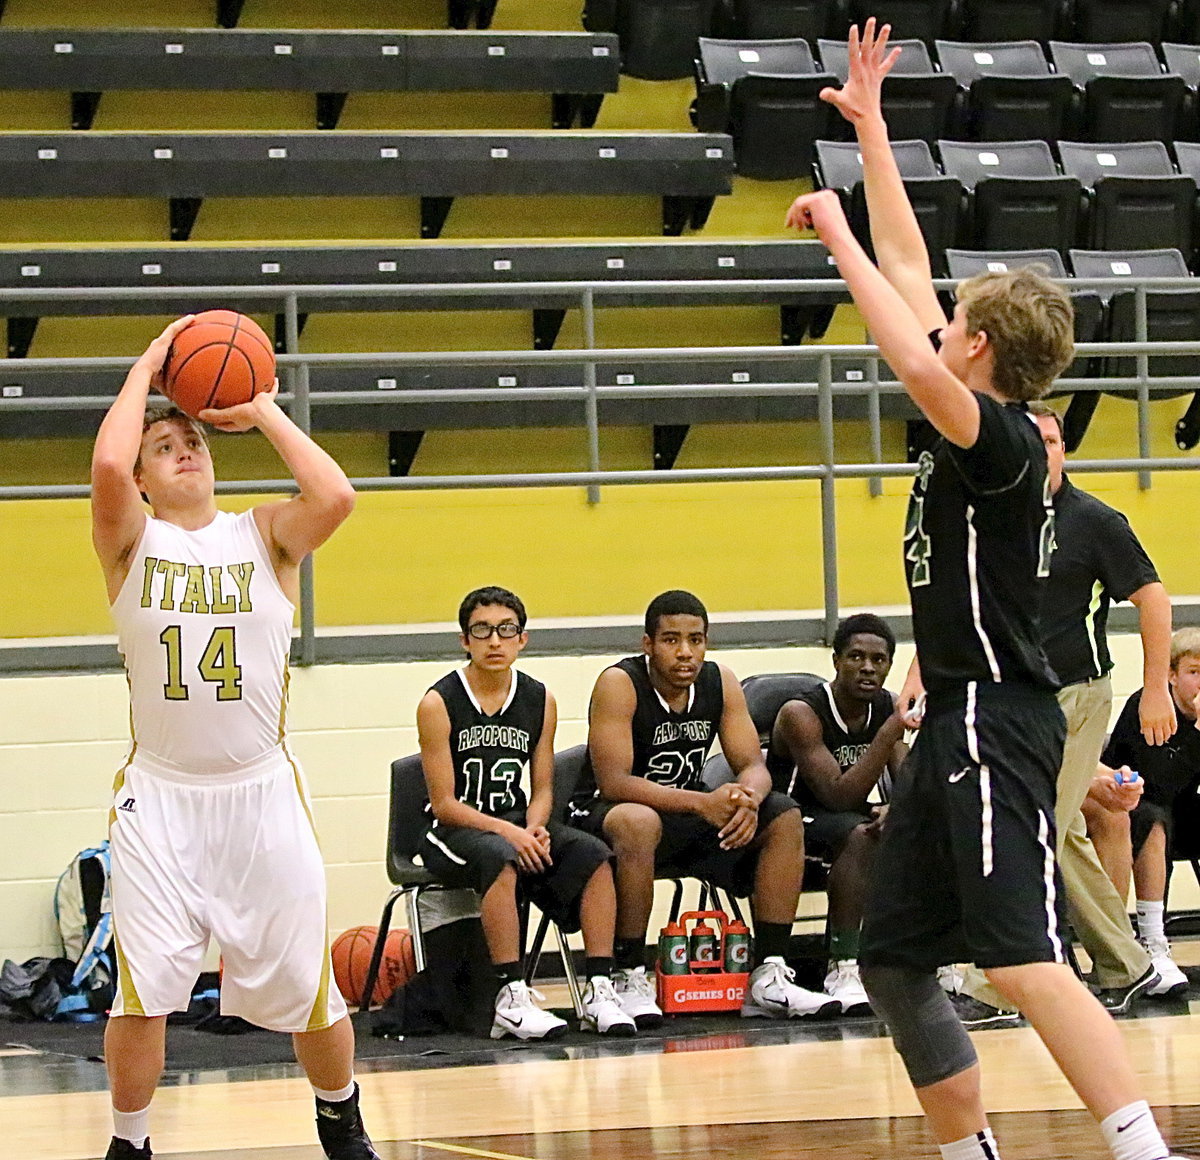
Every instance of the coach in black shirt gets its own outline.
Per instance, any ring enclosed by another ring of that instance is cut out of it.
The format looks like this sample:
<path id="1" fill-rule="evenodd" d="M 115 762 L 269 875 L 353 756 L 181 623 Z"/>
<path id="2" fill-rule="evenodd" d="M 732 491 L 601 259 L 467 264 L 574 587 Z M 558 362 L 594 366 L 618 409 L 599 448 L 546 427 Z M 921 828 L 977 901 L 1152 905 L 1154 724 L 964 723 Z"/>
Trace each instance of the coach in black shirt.
<path id="1" fill-rule="evenodd" d="M 1138 729 L 1148 744 L 1161 745 L 1176 728 L 1168 682 L 1171 626 L 1171 603 L 1152 563 L 1123 514 L 1073 485 L 1064 473 L 1064 448 L 1060 416 L 1044 403 L 1030 404 L 1045 445 L 1055 518 L 1054 545 L 1042 609 L 1042 643 L 1049 662 L 1063 684 L 1058 697 L 1069 727 L 1055 794 L 1058 854 L 1072 928 L 1090 956 L 1103 1004 L 1120 1014 L 1137 995 L 1156 986 L 1150 956 L 1134 937 L 1124 903 L 1104 871 L 1088 834 L 1081 808 L 1096 770 L 1112 710 L 1111 672 L 1113 665 L 1105 637 L 1109 604 L 1129 599 L 1139 610 L 1145 686 L 1154 693 L 1142 704 Z M 976 970 L 967 972 L 961 989 L 973 998 L 995 1007 L 1000 998 Z"/>

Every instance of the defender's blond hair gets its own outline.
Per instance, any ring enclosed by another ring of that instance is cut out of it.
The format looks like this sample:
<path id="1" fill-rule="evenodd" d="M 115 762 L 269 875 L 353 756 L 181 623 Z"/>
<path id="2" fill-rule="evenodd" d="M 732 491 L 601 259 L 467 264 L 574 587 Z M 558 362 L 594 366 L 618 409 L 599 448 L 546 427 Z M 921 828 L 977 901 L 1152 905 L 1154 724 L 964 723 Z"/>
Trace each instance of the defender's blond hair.
<path id="1" fill-rule="evenodd" d="M 983 272 L 961 282 L 956 297 L 963 305 L 968 336 L 984 331 L 994 352 L 993 385 L 1004 397 L 1024 403 L 1043 396 L 1074 357 L 1074 310 L 1066 290 L 1046 277 L 1042 266 L 1027 266 L 1004 272 Z"/>
<path id="2" fill-rule="evenodd" d="M 1176 631 L 1171 638 L 1170 667 L 1175 671 L 1184 657 L 1200 658 L 1200 627 L 1186 627 Z"/>

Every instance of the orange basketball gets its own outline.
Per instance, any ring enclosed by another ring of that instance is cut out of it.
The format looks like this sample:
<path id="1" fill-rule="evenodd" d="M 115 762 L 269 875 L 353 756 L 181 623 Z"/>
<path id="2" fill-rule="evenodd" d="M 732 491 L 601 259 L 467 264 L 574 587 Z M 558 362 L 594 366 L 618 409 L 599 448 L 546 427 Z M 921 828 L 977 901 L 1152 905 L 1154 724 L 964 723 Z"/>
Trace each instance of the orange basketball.
<path id="1" fill-rule="evenodd" d="M 229 310 L 210 310 L 197 314 L 192 323 L 176 335 L 163 367 L 163 391 L 178 407 L 194 417 L 205 408 L 223 408 L 250 401 L 256 394 L 270 388 L 276 375 L 273 343 L 258 324 L 245 315 Z"/>
<path id="2" fill-rule="evenodd" d="M 336 938 L 332 946 L 332 958 L 335 981 L 344 998 L 355 1005 L 359 1002 L 369 969 L 371 957 L 378 932 L 377 926 L 359 926 L 345 931 Z M 411 934 L 406 929 L 395 929 L 389 932 L 371 1000 L 373 1004 L 383 1003 L 397 987 L 406 983 L 416 970 Z"/>

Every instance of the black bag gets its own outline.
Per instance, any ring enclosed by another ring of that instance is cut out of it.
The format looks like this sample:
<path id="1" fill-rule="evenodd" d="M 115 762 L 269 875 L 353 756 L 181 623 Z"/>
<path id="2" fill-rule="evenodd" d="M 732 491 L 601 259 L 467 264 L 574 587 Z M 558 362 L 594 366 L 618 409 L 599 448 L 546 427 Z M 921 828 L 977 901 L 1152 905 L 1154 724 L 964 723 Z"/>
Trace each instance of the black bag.
<path id="1" fill-rule="evenodd" d="M 450 1032 L 485 1036 L 490 1030 L 498 984 L 487 949 L 480 919 L 466 918 L 437 927 L 424 937 L 427 966 L 396 989 L 372 1016 L 372 1034 L 377 1037 L 431 1035 Z"/>

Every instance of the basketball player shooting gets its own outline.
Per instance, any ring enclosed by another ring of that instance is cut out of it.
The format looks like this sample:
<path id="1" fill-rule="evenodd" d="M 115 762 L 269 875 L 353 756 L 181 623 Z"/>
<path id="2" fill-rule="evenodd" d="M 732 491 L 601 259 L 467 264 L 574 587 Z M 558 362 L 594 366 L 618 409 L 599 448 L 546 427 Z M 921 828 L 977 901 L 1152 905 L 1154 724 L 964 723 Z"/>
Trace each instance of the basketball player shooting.
<path id="1" fill-rule="evenodd" d="M 960 284 L 953 319 L 947 324 L 931 282 L 929 256 L 891 151 L 881 105 L 881 84 L 899 56 L 872 20 L 850 32 L 848 82 L 821 94 L 854 126 L 861 154 L 877 269 L 852 234 L 836 194 L 827 190 L 799 197 L 788 212 L 788 225 L 813 228 L 832 254 L 881 353 L 941 437 L 921 458 L 907 515 L 904 551 L 918 661 L 900 696 L 902 707 L 917 699 L 923 681 L 928 693 L 923 724 L 890 810 L 877 860 L 862 940 L 862 978 L 874 1008 L 885 1020 L 946 1160 L 995 1160 L 1000 1155 L 983 1110 L 977 1056 L 934 972 L 940 964 L 974 960 L 1005 999 L 1024 1013 L 1097 1121 L 1115 1160 L 1168 1160 L 1168 1150 L 1140 1093 L 1117 1025 L 1065 962 L 1057 908 L 1060 889 L 1054 861 L 1055 785 L 1066 729 L 1055 695 L 1057 682 L 1039 646 L 1038 611 L 1053 542 L 1053 518 L 1045 451 L 1025 403 L 1044 394 L 1072 357 L 1072 309 L 1063 289 L 1029 269 L 978 276 Z"/>
<path id="2" fill-rule="evenodd" d="M 292 1033 L 296 1055 L 314 1088 L 319 1139 L 329 1160 L 378 1160 L 360 1118 L 353 1072 L 354 1037 L 344 1001 L 331 983 L 324 874 L 303 775 L 288 749 L 285 728 L 287 665 L 300 562 L 334 532 L 355 506 L 354 491 L 336 462 L 294 425 L 275 402 L 276 386 L 236 405 L 199 412 L 204 420 L 225 431 L 261 431 L 299 484 L 299 495 L 236 515 L 215 506 L 213 462 L 201 427 L 179 409 L 146 410 L 173 341 L 193 319 L 172 322 L 135 363 L 99 429 L 92 460 L 93 543 L 103 571 L 130 687 L 133 745 L 116 781 L 110 819 L 113 912 L 120 981 L 104 1040 L 115 1123 L 107 1160 L 149 1159 L 149 1106 L 164 1066 L 166 1015 L 186 1007 L 210 937 L 221 945 L 224 962 L 220 1010 L 270 1029 Z"/>

